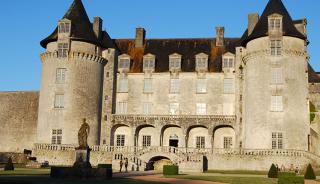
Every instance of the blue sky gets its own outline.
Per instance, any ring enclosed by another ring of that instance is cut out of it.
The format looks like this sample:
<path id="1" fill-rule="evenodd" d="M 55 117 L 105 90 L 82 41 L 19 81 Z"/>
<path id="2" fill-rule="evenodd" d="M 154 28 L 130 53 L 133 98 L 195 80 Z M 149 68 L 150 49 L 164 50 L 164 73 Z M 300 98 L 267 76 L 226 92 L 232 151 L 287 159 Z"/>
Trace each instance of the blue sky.
<path id="1" fill-rule="evenodd" d="M 109 33 L 112 38 L 133 38 L 135 33 L 135 27 L 140 26 L 144 27 L 147 32 L 147 38 L 184 38 L 215 37 L 215 26 L 225 26 L 225 37 L 240 37 L 243 33 L 247 26 L 247 14 L 252 11 L 261 14 L 268 1 L 269 0 L 151 0 L 82 0 L 85 6 L 90 19 L 94 16 L 99 16 L 103 18 L 104 24 L 103 28 Z M 1 55 L 0 80 L 0 91 L 37 90 L 40 88 L 41 71 L 41 63 L 39 55 L 45 50 L 38 43 L 53 31 L 58 21 L 65 13 L 71 4 L 73 0 L 1 0 L 0 5 L 0 17 L 2 17 L 0 33 L 1 47 L 0 51 Z M 308 34 L 310 42 L 309 51 L 311 58 L 311 64 L 318 71 L 320 71 L 320 42 L 319 38 L 320 24 L 320 1 L 310 0 L 283 0 L 293 19 L 308 18 Z"/>

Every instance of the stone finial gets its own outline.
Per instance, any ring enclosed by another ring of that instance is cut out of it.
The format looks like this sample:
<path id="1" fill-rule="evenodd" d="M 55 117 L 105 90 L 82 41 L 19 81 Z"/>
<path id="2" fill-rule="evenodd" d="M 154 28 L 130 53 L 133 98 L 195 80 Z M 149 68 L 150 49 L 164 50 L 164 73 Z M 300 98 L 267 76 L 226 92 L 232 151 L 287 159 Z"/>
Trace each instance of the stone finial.
<path id="1" fill-rule="evenodd" d="M 136 27 L 136 32 L 135 43 L 135 47 L 138 48 L 142 48 L 144 44 L 146 32 L 144 28 L 140 27 L 138 27 L 137 29 Z"/>
<path id="2" fill-rule="evenodd" d="M 251 34 L 253 31 L 255 27 L 259 20 L 259 14 L 257 13 L 250 13 L 248 16 L 248 36 L 251 35 Z"/>
<path id="3" fill-rule="evenodd" d="M 103 20 L 99 17 L 94 17 L 93 28 L 95 34 L 98 39 L 102 38 L 101 37 L 102 30 Z"/>
<path id="4" fill-rule="evenodd" d="M 216 46 L 224 46 L 224 29 L 225 31 L 224 27 L 216 27 Z"/>

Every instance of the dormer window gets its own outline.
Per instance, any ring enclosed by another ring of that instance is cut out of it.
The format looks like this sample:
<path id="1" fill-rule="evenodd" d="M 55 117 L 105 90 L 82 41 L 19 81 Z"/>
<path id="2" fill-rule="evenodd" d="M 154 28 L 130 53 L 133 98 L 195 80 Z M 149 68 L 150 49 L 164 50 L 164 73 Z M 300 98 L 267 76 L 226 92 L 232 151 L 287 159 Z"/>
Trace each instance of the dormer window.
<path id="1" fill-rule="evenodd" d="M 144 72 L 148 71 L 153 72 L 155 67 L 155 56 L 151 54 L 148 54 L 144 56 L 143 59 L 143 70 Z"/>
<path id="2" fill-rule="evenodd" d="M 229 69 L 233 69 L 235 65 L 235 55 L 229 52 L 228 53 L 224 54 L 222 58 L 222 65 L 224 72 L 228 72 L 229 70 L 229 72 L 234 71 Z"/>
<path id="3" fill-rule="evenodd" d="M 208 69 L 208 55 L 203 53 L 199 53 L 201 54 L 196 55 L 196 71 L 200 72 L 201 71 L 207 71 Z"/>
<path id="4" fill-rule="evenodd" d="M 118 68 L 119 72 L 128 72 L 130 68 L 130 56 L 126 54 L 122 54 L 124 55 L 120 55 L 118 61 Z"/>
<path id="5" fill-rule="evenodd" d="M 282 32 L 282 16 L 277 14 L 274 14 L 268 17 L 268 21 L 269 25 L 268 26 L 269 28 L 269 32 Z"/>
<path id="6" fill-rule="evenodd" d="M 169 56 L 169 67 L 170 71 L 180 71 L 181 69 L 181 55 L 180 55 L 176 53 Z"/>
<path id="7" fill-rule="evenodd" d="M 71 24 L 66 22 L 60 22 L 59 25 L 59 33 L 70 33 L 71 29 Z"/>

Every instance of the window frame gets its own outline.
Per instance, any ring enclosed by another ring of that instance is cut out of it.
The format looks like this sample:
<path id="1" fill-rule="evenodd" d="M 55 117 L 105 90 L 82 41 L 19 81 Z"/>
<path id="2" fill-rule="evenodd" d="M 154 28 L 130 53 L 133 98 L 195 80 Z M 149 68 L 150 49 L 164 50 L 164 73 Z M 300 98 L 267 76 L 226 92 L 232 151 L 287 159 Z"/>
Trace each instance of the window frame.
<path id="1" fill-rule="evenodd" d="M 271 149 L 284 149 L 284 138 L 285 140 L 284 135 L 284 133 L 282 132 L 272 132 L 271 137 L 272 141 L 271 142 Z"/>
<path id="2" fill-rule="evenodd" d="M 224 136 L 223 139 L 223 148 L 226 149 L 231 149 L 233 145 L 233 137 L 231 136 Z"/>
<path id="3" fill-rule="evenodd" d="M 204 149 L 205 147 L 205 136 L 196 136 L 196 143 L 195 144 L 197 149 Z"/>
<path id="4" fill-rule="evenodd" d="M 180 104 L 176 102 L 173 102 L 169 104 L 169 114 L 172 115 L 179 115 L 180 113 Z"/>
<path id="5" fill-rule="evenodd" d="M 196 106 L 196 114 L 199 115 L 207 115 L 207 104 L 205 103 L 197 103 Z"/>
<path id="6" fill-rule="evenodd" d="M 196 84 L 196 93 L 199 94 L 203 94 L 207 93 L 208 83 L 206 78 L 200 78 L 202 79 L 197 79 Z"/>
<path id="7" fill-rule="evenodd" d="M 58 94 L 55 94 L 54 99 L 54 108 L 57 109 L 64 109 L 65 107 L 65 103 L 64 94 L 60 93 L 56 93 Z"/>
<path id="8" fill-rule="evenodd" d="M 207 54 L 203 53 L 199 53 L 201 54 L 197 54 L 196 57 L 196 71 L 200 72 L 203 71 L 208 71 L 208 64 L 209 60 L 207 59 L 209 59 Z"/>
<path id="9" fill-rule="evenodd" d="M 143 93 L 153 93 L 153 79 L 151 78 L 145 78 L 143 82 Z"/>
<path id="10" fill-rule="evenodd" d="M 280 39 L 271 39 L 270 42 L 270 55 L 274 57 L 277 57 L 282 56 L 282 40 Z"/>
<path id="11" fill-rule="evenodd" d="M 273 112 L 283 112 L 283 96 L 277 95 L 272 95 L 271 98 L 270 111 Z"/>
<path id="12" fill-rule="evenodd" d="M 155 70 L 155 56 L 151 54 L 146 54 L 148 55 L 143 56 L 143 70 L 144 72 L 151 71 L 151 72 Z"/>
<path id="13" fill-rule="evenodd" d="M 283 71 L 281 67 L 273 67 L 275 68 L 271 68 L 271 85 L 279 85 L 283 84 Z"/>
<path id="14" fill-rule="evenodd" d="M 52 129 L 51 134 L 51 144 L 57 145 L 61 145 L 62 143 L 62 129 Z"/>
<path id="15" fill-rule="evenodd" d="M 143 113 L 144 115 L 148 115 L 152 114 L 153 104 L 152 102 L 144 102 L 143 105 Z"/>
<path id="16" fill-rule="evenodd" d="M 177 79 L 173 78 L 175 79 L 170 79 L 170 93 L 172 94 L 176 94 L 180 93 L 180 79 Z"/>
<path id="17" fill-rule="evenodd" d="M 117 103 L 117 107 L 116 110 L 117 114 L 127 114 L 127 109 L 128 105 L 127 101 L 120 101 Z"/>
<path id="18" fill-rule="evenodd" d="M 224 94 L 234 94 L 235 92 L 235 83 L 234 78 L 225 78 L 223 81 L 223 90 Z"/>
<path id="19" fill-rule="evenodd" d="M 119 147 L 124 147 L 125 145 L 125 134 L 117 134 L 116 137 L 116 146 Z"/>
<path id="20" fill-rule="evenodd" d="M 129 82 L 128 78 L 119 78 L 117 92 L 120 93 L 128 93 L 129 87 L 128 89 L 129 83 Z"/>
<path id="21" fill-rule="evenodd" d="M 172 71 L 179 71 L 181 70 L 181 66 L 182 56 L 176 53 L 175 53 L 169 56 L 169 70 Z"/>
<path id="22" fill-rule="evenodd" d="M 57 50 L 58 58 L 67 58 L 69 54 L 70 47 L 70 43 L 68 42 L 64 42 L 60 41 L 62 42 L 58 42 L 57 46 Z"/>
<path id="23" fill-rule="evenodd" d="M 130 56 L 126 54 L 123 54 L 119 56 L 118 59 L 118 70 L 120 73 L 123 72 L 128 72 L 130 69 L 131 61 Z"/>
<path id="24" fill-rule="evenodd" d="M 151 135 L 142 135 L 142 147 L 150 147 L 151 145 L 151 139 L 152 139 Z"/>
<path id="25" fill-rule="evenodd" d="M 54 81 L 58 84 L 64 84 L 66 80 L 66 73 L 67 69 L 65 68 L 57 68 L 56 71 L 56 81 Z"/>

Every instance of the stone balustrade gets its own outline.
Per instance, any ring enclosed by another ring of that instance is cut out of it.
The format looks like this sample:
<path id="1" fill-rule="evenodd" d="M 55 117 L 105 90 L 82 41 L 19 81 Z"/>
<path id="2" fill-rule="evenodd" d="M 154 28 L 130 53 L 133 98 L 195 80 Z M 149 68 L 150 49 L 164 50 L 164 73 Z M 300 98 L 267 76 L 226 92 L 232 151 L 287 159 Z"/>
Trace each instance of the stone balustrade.
<path id="1" fill-rule="evenodd" d="M 193 148 L 186 148 L 164 147 L 157 146 L 145 147 L 137 147 L 129 146 L 121 147 L 113 146 L 97 145 L 95 146 L 91 146 L 92 152 L 105 152 L 116 153 L 129 154 L 142 155 L 146 153 L 170 153 L 174 154 L 178 156 L 206 155 L 210 154 L 213 155 L 246 155 L 251 156 L 249 155 L 256 156 L 276 156 L 299 157 L 307 157 L 307 158 L 320 161 L 320 156 L 314 154 L 310 152 L 301 150 L 297 150 L 283 149 L 279 150 L 275 149 L 276 150 L 270 149 L 234 149 L 200 148 L 201 149 Z M 42 144 L 34 144 L 34 150 L 65 151 L 75 150 L 76 146 L 74 145 L 64 145 Z"/>

